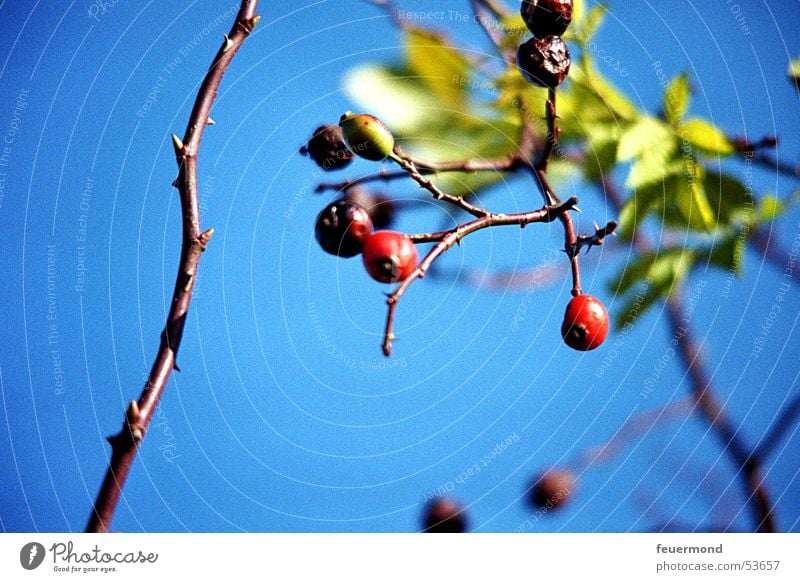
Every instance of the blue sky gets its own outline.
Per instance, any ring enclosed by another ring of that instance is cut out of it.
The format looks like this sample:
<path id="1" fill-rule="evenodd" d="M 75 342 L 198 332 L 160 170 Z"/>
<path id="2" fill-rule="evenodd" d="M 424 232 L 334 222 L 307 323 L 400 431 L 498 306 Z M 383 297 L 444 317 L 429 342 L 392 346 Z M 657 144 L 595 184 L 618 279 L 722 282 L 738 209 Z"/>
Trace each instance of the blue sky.
<path id="1" fill-rule="evenodd" d="M 560 513 L 535 520 L 523 500 L 530 475 L 608 441 L 627 418 L 687 394 L 685 372 L 669 353 L 670 336 L 661 307 L 651 310 L 626 336 L 612 335 L 603 349 L 581 355 L 560 342 L 559 325 L 568 293 L 567 278 L 535 292 L 479 290 L 451 279 L 416 283 L 400 305 L 396 354 L 388 361 L 380 353 L 385 287 L 367 278 L 358 259 L 338 262 L 318 249 L 313 238 L 313 219 L 328 199 L 311 192 L 322 176 L 296 151 L 315 127 L 357 106 L 341 82 L 348 70 L 366 61 L 392 62 L 399 58 L 399 37 L 384 14 L 363 1 L 267 2 L 262 23 L 234 61 L 212 112 L 217 124 L 206 132 L 200 162 L 203 225 L 217 230 L 203 262 L 175 374 L 130 476 L 113 528 L 127 531 L 415 531 L 426 495 L 446 489 L 469 506 L 470 522 L 477 531 L 641 531 L 674 519 L 691 528 L 729 522 L 734 530 L 751 527 L 738 479 L 718 440 L 695 415 L 659 425 L 629 444 L 609 463 L 580 471 L 578 496 Z M 0 1 L 0 150 L 3 320 L 0 348 L 0 529 L 7 531 L 81 531 L 108 462 L 106 436 L 118 430 L 127 401 L 137 397 L 155 351 L 172 289 L 179 246 L 179 200 L 170 185 L 176 171 L 169 133 L 182 134 L 198 84 L 234 14 L 235 2 L 108 3 Z M 780 159 L 799 160 L 798 97 L 785 78 L 788 61 L 800 54 L 798 2 L 694 3 L 677 0 L 666 5 L 609 0 L 610 13 L 596 43 L 630 73 L 616 80 L 632 99 L 655 111 L 663 92 L 652 63 L 659 60 L 667 77 L 688 69 L 696 90 L 691 113 L 709 117 L 732 135 L 780 135 Z M 688 284 L 699 300 L 692 320 L 722 399 L 750 444 L 759 440 L 785 401 L 798 392 L 799 297 L 794 286 L 771 318 L 782 274 L 748 250 L 744 276 L 726 293 L 725 273 L 699 271 Z M 477 233 L 443 260 L 448 269 L 521 269 L 545 262 L 559 246 L 558 225 Z M 800 530 L 799 433 L 793 428 L 764 466 L 781 529 Z M 606 285 L 628 251 L 612 242 L 585 267 L 586 287 L 615 309 Z M 612 218 L 596 192 L 572 181 L 562 187 L 580 189 L 584 225 Z M 789 195 L 798 183 L 765 170 L 754 172 L 754 192 Z M 475 23 L 449 19 L 437 23 L 461 43 L 487 47 Z M 441 212 L 427 207 L 402 215 L 397 228 L 421 232 L 438 224 Z M 800 213 L 794 210 L 774 225 L 774 234 L 787 249 L 800 240 Z M 497 204 L 523 201 L 529 184 L 514 179 L 496 190 Z M 769 320 L 764 350 L 756 354 L 753 346 Z M 359 160 L 342 177 L 375 169 Z M 440 2 L 448 10 L 467 11 L 468 1 Z M 420 11 L 431 4 L 408 1 L 402 8 Z M 641 394 L 648 379 L 656 385 L 646 399 Z"/>

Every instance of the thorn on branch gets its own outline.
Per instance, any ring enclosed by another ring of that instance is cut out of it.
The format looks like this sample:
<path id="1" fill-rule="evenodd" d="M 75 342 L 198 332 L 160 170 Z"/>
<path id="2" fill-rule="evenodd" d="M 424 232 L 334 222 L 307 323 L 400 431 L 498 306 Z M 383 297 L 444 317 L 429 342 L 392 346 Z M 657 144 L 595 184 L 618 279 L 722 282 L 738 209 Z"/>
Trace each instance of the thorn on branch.
<path id="1" fill-rule="evenodd" d="M 227 52 L 229 50 L 233 47 L 233 42 L 229 36 L 227 35 L 229 34 L 224 34 L 224 41 L 222 49 L 221 49 L 223 53 Z"/>
<path id="2" fill-rule="evenodd" d="M 206 123 L 208 126 L 212 126 L 216 124 L 216 122 L 210 117 L 208 117 L 206 121 Z"/>
<path id="3" fill-rule="evenodd" d="M 617 227 L 616 221 L 610 221 L 607 225 L 601 228 L 595 223 L 595 233 L 592 235 L 585 235 L 579 236 L 574 244 L 567 254 L 571 257 L 578 256 L 583 248 L 589 249 L 594 246 L 599 246 L 603 245 L 605 237 L 613 235 Z"/>
<path id="4" fill-rule="evenodd" d="M 176 156 L 180 157 L 184 155 L 185 151 L 185 147 L 183 142 L 180 137 L 173 133 L 172 138 L 173 145 L 176 155 Z"/>

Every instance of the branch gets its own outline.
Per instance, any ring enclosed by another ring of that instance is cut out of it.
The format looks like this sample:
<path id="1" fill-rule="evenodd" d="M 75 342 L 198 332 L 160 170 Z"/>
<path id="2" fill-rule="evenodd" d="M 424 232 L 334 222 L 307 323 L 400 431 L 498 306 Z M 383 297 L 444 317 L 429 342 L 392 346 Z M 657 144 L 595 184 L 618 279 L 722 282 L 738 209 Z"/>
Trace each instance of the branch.
<path id="1" fill-rule="evenodd" d="M 491 214 L 487 210 L 477 207 L 466 201 L 463 197 L 455 196 L 445 193 L 430 180 L 421 174 L 413 161 L 404 157 L 398 153 L 394 153 L 391 159 L 397 163 L 411 178 L 417 182 L 420 187 L 429 191 L 436 200 L 442 200 L 460 208 L 478 218 L 485 217 Z"/>
<path id="2" fill-rule="evenodd" d="M 388 311 L 383 346 L 383 352 L 387 357 L 391 355 L 393 341 L 395 337 L 393 332 L 395 313 L 399 301 L 414 281 L 423 278 L 436 259 L 468 235 L 485 228 L 497 226 L 514 225 L 524 227 L 532 223 L 548 223 L 553 221 L 574 208 L 577 203 L 577 198 L 573 197 L 557 206 L 546 206 L 539 210 L 525 213 L 507 214 L 488 214 L 448 231 L 422 235 L 414 235 L 410 238 L 416 242 L 438 242 L 418 266 L 387 299 Z"/>
<path id="3" fill-rule="evenodd" d="M 425 175 L 446 172 L 465 172 L 469 173 L 482 171 L 493 172 L 507 172 L 514 171 L 521 163 L 519 156 L 509 156 L 501 158 L 484 160 L 470 160 L 447 162 L 437 162 L 423 161 L 409 156 L 402 151 L 400 156 L 412 162 L 421 174 Z M 345 191 L 364 184 L 378 181 L 389 182 L 409 176 L 409 172 L 405 170 L 390 171 L 384 168 L 382 170 L 356 179 L 339 182 L 322 182 L 314 189 L 318 194 L 329 190 L 336 191 Z"/>
<path id="4" fill-rule="evenodd" d="M 782 440 L 789 428 L 791 428 L 800 414 L 800 394 L 797 394 L 790 404 L 783 410 L 778 418 L 770 428 L 766 436 L 762 438 L 753 456 L 763 459 L 767 458 L 777 444 Z"/>
<path id="5" fill-rule="evenodd" d="M 124 485 L 139 446 L 144 437 L 173 369 L 177 369 L 176 358 L 180 345 L 201 255 L 214 230 L 201 232 L 197 184 L 197 157 L 204 130 L 209 121 L 209 113 L 221 80 L 231 61 L 260 18 L 254 14 L 258 0 L 243 0 L 235 21 L 213 61 L 200 87 L 183 140 L 173 134 L 173 140 L 179 171 L 175 184 L 179 191 L 181 201 L 183 238 L 180 261 L 172 300 L 156 358 L 139 400 L 130 402 L 121 431 L 108 439 L 112 448 L 110 462 L 86 529 L 87 532 L 107 532 L 109 528 Z"/>
<path id="6" fill-rule="evenodd" d="M 487 0 L 471 0 L 471 4 L 477 21 L 480 25 L 485 34 L 503 58 L 506 58 L 502 51 L 503 37 L 494 26 L 489 14 L 490 4 Z"/>
<path id="7" fill-rule="evenodd" d="M 680 355 L 688 374 L 691 385 L 691 396 L 695 401 L 698 409 L 723 442 L 724 449 L 739 469 L 743 486 L 748 494 L 747 501 L 751 506 L 755 517 L 757 532 L 771 532 L 776 530 L 772 506 L 761 473 L 762 460 L 758 454 L 749 450 L 743 443 L 740 435 L 716 399 L 710 377 L 700 354 L 700 349 L 686 323 L 685 310 L 677 290 L 675 295 L 667 301 L 669 320 L 673 336 L 677 342 Z M 607 199 L 618 212 L 623 204 L 623 199 L 613 182 L 606 178 L 601 181 Z M 643 253 L 649 252 L 650 244 L 639 231 L 634 231 L 632 236 L 634 245 L 638 252 Z"/>

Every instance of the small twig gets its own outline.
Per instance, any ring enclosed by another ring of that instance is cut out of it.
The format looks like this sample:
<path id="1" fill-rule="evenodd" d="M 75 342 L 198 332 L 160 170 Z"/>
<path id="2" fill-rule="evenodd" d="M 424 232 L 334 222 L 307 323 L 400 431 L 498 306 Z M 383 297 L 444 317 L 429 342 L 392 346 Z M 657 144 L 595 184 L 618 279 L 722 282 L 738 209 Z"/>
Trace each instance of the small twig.
<path id="1" fill-rule="evenodd" d="M 392 159 L 422 188 L 429 191 L 436 200 L 442 200 L 460 208 L 465 211 L 479 218 L 487 216 L 491 213 L 484 209 L 477 207 L 466 201 L 463 197 L 451 195 L 444 192 L 418 170 L 414 162 L 397 154 L 393 154 Z"/>
<path id="2" fill-rule="evenodd" d="M 183 140 L 173 134 L 173 143 L 180 172 L 175 184 L 179 191 L 182 210 L 183 241 L 180 262 L 171 304 L 157 356 L 139 400 L 129 404 L 121 432 L 108 439 L 112 447 L 111 459 L 86 529 L 87 533 L 108 531 L 123 488 L 140 443 L 143 439 L 173 369 L 177 369 L 176 358 L 181 343 L 185 321 L 191 301 L 193 288 L 201 255 L 213 233 L 211 229 L 201 233 L 197 181 L 197 158 L 200 144 L 220 82 L 232 59 L 259 19 L 255 14 L 257 0 L 243 0 L 235 21 L 214 59 L 200 87 Z"/>
<path id="3" fill-rule="evenodd" d="M 501 158 L 484 160 L 470 160 L 447 162 L 433 162 L 420 160 L 401 152 L 401 157 L 410 160 L 416 167 L 420 174 L 427 175 L 449 172 L 512 172 L 521 164 L 520 159 L 516 156 L 509 156 Z M 399 170 L 393 171 L 383 168 L 382 170 L 359 178 L 340 182 L 322 182 L 314 189 L 318 193 L 329 191 L 346 191 L 360 185 L 380 181 L 387 182 L 408 177 L 410 173 L 406 170 Z"/>
<path id="4" fill-rule="evenodd" d="M 505 58 L 502 47 L 504 39 L 502 33 L 499 32 L 488 13 L 487 4 L 486 0 L 471 0 L 471 4 L 477 20 L 485 34 L 501 55 Z"/>
<path id="5" fill-rule="evenodd" d="M 387 299 L 388 311 L 383 346 L 383 351 L 386 356 L 391 355 L 392 344 L 395 337 L 393 332 L 395 315 L 398 302 L 413 282 L 424 277 L 427 271 L 438 257 L 458 243 L 466 236 L 479 230 L 494 226 L 513 225 L 523 227 L 532 223 L 546 223 L 551 222 L 574 208 L 577 203 L 577 198 L 573 197 L 557 206 L 546 206 L 539 210 L 525 213 L 507 214 L 489 214 L 458 226 L 452 230 L 424 235 L 417 235 L 411 239 L 420 242 L 438 242 L 414 270 Z"/>

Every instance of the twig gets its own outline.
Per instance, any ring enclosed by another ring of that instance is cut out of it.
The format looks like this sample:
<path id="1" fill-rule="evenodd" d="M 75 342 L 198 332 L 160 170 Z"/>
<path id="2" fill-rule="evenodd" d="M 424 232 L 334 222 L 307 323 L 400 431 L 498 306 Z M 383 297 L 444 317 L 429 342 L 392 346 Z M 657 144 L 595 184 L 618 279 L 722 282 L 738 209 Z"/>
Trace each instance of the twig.
<path id="1" fill-rule="evenodd" d="M 517 156 L 509 156 L 501 158 L 484 160 L 470 160 L 447 162 L 433 162 L 420 160 L 409 156 L 402 151 L 401 157 L 410 160 L 418 170 L 420 174 L 427 175 L 448 172 L 465 172 L 469 173 L 482 171 L 491 172 L 508 172 L 513 171 L 520 166 L 522 160 Z M 360 185 L 378 181 L 389 182 L 409 176 L 409 172 L 405 170 L 390 171 L 384 168 L 380 171 L 359 178 L 340 182 L 322 182 L 314 189 L 318 193 L 329 191 L 346 191 Z"/>
<path id="2" fill-rule="evenodd" d="M 501 55 L 505 58 L 502 47 L 503 41 L 503 35 L 497 30 L 488 13 L 486 0 L 471 0 L 471 4 L 477 20 L 485 34 Z"/>
<path id="3" fill-rule="evenodd" d="M 463 197 L 451 195 L 444 192 L 430 180 L 423 176 L 414 163 L 414 162 L 396 153 L 391 157 L 411 178 L 417 182 L 420 187 L 429 191 L 436 200 L 441 200 L 450 203 L 479 218 L 487 216 L 490 214 L 487 210 L 477 207 L 466 201 Z"/>
<path id="4" fill-rule="evenodd" d="M 452 230 L 424 235 L 415 235 L 417 242 L 438 242 L 412 273 L 387 299 L 388 311 L 383 346 L 383 351 L 386 356 L 391 355 L 392 344 L 395 337 L 393 332 L 395 313 L 399 301 L 412 283 L 416 280 L 424 277 L 426 272 L 438 257 L 458 243 L 466 236 L 484 228 L 505 225 L 514 225 L 522 227 L 532 223 L 544 223 L 551 222 L 565 213 L 574 208 L 577 203 L 577 198 L 573 197 L 557 206 L 546 206 L 539 210 L 525 213 L 509 214 L 490 214 L 482 216 L 470 222 L 458 226 Z"/>
<path id="5" fill-rule="evenodd" d="M 235 21 L 214 59 L 200 87 L 183 140 L 173 134 L 173 140 L 179 171 L 175 184 L 179 191 L 181 203 L 183 240 L 179 267 L 170 308 L 161 338 L 159 350 L 139 400 L 130 402 L 121 432 L 108 438 L 112 448 L 110 462 L 86 529 L 87 533 L 108 531 L 123 488 L 138 448 L 145 435 L 153 415 L 173 369 L 177 369 L 176 356 L 181 343 L 185 321 L 192 297 L 193 288 L 201 255 L 214 230 L 201 232 L 197 183 L 197 157 L 204 130 L 209 121 L 209 114 L 221 80 L 231 61 L 260 18 L 254 14 L 258 0 L 243 0 Z"/>

